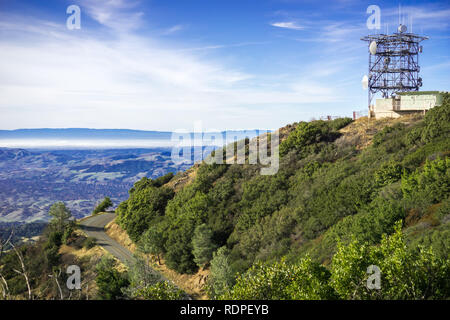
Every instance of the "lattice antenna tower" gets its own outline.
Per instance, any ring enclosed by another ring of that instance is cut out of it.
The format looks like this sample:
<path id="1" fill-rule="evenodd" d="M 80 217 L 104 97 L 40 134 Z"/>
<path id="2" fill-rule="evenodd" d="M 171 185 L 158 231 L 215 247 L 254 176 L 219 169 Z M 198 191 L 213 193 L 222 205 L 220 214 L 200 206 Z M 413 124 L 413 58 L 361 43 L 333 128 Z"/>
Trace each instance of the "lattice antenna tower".
<path id="1" fill-rule="evenodd" d="M 408 33 L 406 25 L 400 24 L 396 32 L 390 35 L 386 34 L 369 35 L 360 39 L 368 42 L 369 56 L 369 72 L 362 82 L 367 81 L 369 108 L 373 97 L 380 92 L 383 98 L 387 98 L 391 97 L 397 92 L 418 91 L 422 84 L 422 78 L 419 77 L 420 68 L 419 63 L 419 53 L 422 53 L 423 48 L 419 43 L 429 38 L 412 33 Z"/>

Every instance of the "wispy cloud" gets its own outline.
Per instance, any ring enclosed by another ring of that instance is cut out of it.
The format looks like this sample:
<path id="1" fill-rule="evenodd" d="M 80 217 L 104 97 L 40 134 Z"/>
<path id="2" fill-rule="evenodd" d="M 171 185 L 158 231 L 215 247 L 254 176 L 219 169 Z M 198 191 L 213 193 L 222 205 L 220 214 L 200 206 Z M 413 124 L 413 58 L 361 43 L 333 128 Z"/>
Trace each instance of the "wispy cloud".
<path id="1" fill-rule="evenodd" d="M 297 30 L 301 30 L 305 29 L 305 26 L 299 25 L 295 22 L 291 21 L 287 22 L 276 22 L 270 23 L 270 25 L 275 27 L 288 29 Z"/>
<path id="2" fill-rule="evenodd" d="M 432 71 L 446 69 L 450 69 L 450 60 L 448 60 L 446 61 L 432 65 L 427 66 L 422 69 L 424 71 Z"/>
<path id="3" fill-rule="evenodd" d="M 144 13 L 137 9 L 141 1 L 136 1 L 132 0 L 128 1 L 124 0 L 81 0 L 80 3 L 89 16 L 100 24 L 119 32 L 128 32 L 137 29 L 142 25 Z"/>
<path id="4" fill-rule="evenodd" d="M 185 27 L 183 25 L 177 24 L 179 25 L 175 25 L 167 29 L 162 32 L 163 35 L 170 35 L 178 32 L 184 29 Z"/>
<path id="5" fill-rule="evenodd" d="M 269 43 L 268 41 L 261 41 L 259 42 L 244 42 L 228 44 L 208 45 L 200 47 L 196 47 L 183 49 L 177 50 L 180 51 L 199 51 L 210 50 L 227 48 L 240 47 L 258 45 L 270 44 Z"/>

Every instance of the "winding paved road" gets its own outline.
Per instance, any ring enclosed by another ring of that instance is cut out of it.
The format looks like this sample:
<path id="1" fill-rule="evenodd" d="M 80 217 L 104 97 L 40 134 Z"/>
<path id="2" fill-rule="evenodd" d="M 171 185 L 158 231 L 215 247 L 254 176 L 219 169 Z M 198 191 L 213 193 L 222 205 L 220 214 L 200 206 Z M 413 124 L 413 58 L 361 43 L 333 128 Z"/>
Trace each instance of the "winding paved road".
<path id="1" fill-rule="evenodd" d="M 97 244 L 101 246 L 119 260 L 125 264 L 134 260 L 132 252 L 107 235 L 104 229 L 107 224 L 112 221 L 115 217 L 115 213 L 104 213 L 87 218 L 79 222 L 80 227 L 82 228 L 89 237 L 93 237 L 97 240 Z M 157 270 L 151 269 L 161 280 L 168 281 L 173 284 L 173 282 L 169 280 L 162 275 Z M 186 299 L 191 300 L 192 298 L 186 294 Z"/>
<path id="2" fill-rule="evenodd" d="M 104 213 L 106 214 L 101 214 L 90 217 L 79 222 L 80 226 L 85 232 L 89 237 L 93 237 L 97 240 L 97 244 L 101 246 L 119 260 L 125 264 L 134 260 L 132 252 L 107 235 L 104 229 L 107 224 L 112 221 L 115 217 L 115 213 Z M 158 272 L 156 270 L 152 269 L 155 274 L 159 276 L 163 280 L 168 280 Z"/>
<path id="3" fill-rule="evenodd" d="M 87 235 L 87 236 L 95 238 L 97 240 L 97 244 L 103 247 L 115 257 L 125 264 L 125 263 L 133 261 L 133 256 L 131 252 L 126 248 L 122 246 L 117 242 L 113 239 L 108 236 L 105 232 L 104 227 L 115 218 L 115 213 L 106 213 L 104 214 L 96 215 L 80 221 L 80 225 Z"/>

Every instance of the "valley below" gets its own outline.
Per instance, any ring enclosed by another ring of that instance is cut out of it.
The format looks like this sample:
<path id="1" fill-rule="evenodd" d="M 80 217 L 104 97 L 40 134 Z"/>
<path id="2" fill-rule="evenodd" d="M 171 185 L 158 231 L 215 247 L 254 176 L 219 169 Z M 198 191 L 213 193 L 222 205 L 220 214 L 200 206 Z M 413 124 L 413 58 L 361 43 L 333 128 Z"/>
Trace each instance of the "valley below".
<path id="1" fill-rule="evenodd" d="M 44 150 L 11 148 L 0 148 L 0 222 L 34 222 L 48 219 L 48 209 L 54 202 L 63 201 L 71 211 L 75 218 L 81 218 L 91 213 L 96 204 L 105 197 L 110 197 L 115 206 L 128 197 L 128 191 L 134 183 L 143 177 L 155 178 L 170 172 L 175 173 L 188 168 L 190 164 L 175 165 L 171 160 L 171 148 L 133 149 Z"/>

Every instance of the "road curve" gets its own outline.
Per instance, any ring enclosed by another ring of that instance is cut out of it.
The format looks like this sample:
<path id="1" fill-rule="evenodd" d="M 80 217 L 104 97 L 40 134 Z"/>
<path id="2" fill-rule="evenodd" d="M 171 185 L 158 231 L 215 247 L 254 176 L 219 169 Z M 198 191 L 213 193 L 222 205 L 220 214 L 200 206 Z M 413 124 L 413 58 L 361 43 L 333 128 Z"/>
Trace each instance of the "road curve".
<path id="1" fill-rule="evenodd" d="M 132 252 L 107 235 L 104 228 L 110 222 L 115 218 L 115 213 L 104 213 L 86 218 L 80 221 L 79 224 L 82 229 L 89 237 L 93 237 L 97 240 L 97 244 L 101 246 L 119 260 L 125 264 L 134 260 Z M 177 287 L 173 282 L 169 280 L 156 270 L 152 269 L 153 272 L 158 276 L 160 280 L 167 281 L 173 284 Z M 192 301 L 192 297 L 191 297 L 185 293 L 187 299 Z"/>
<path id="2" fill-rule="evenodd" d="M 79 224 L 82 229 L 89 237 L 93 237 L 97 240 L 97 244 L 101 246 L 119 260 L 123 263 L 126 264 L 134 260 L 132 252 L 107 235 L 104 229 L 107 224 L 112 221 L 115 217 L 115 213 L 105 213 L 86 218 L 79 222 Z M 168 280 L 158 272 L 156 270 L 152 269 L 155 274 L 159 276 L 163 280 Z"/>
<path id="3" fill-rule="evenodd" d="M 87 218 L 79 222 L 79 224 L 82 229 L 87 235 L 87 236 L 95 238 L 97 240 L 97 244 L 101 246 L 119 260 L 125 264 L 129 262 L 133 261 L 133 256 L 131 252 L 126 248 L 122 246 L 117 242 L 108 236 L 105 232 L 104 227 L 115 218 L 115 213 L 106 213 Z"/>

